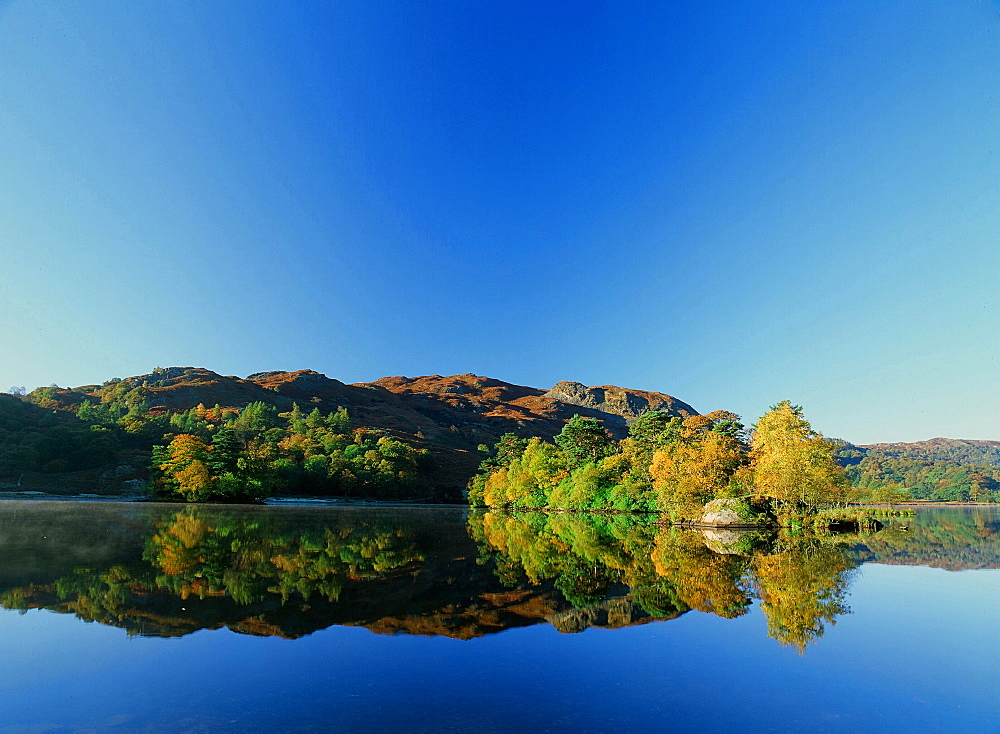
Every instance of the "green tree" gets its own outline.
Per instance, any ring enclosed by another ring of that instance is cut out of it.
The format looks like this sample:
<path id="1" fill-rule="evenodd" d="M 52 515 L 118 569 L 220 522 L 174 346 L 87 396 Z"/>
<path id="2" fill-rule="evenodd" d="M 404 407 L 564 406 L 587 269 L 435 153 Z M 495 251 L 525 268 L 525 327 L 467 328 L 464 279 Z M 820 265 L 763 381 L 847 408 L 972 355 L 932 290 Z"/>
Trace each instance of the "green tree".
<path id="1" fill-rule="evenodd" d="M 560 433 L 555 437 L 555 441 L 564 454 L 569 467 L 574 468 L 588 462 L 595 463 L 614 452 L 615 445 L 607 431 L 595 418 L 585 418 L 575 414 L 564 426 Z"/>
<path id="2" fill-rule="evenodd" d="M 250 403 L 240 413 L 231 426 L 243 439 L 248 441 L 251 437 L 275 426 L 277 421 L 277 414 L 275 409 L 265 403 L 259 401 Z"/>
<path id="3" fill-rule="evenodd" d="M 337 411 L 329 414 L 326 419 L 328 428 L 337 433 L 346 433 L 350 431 L 351 427 L 351 421 L 347 410 L 343 407 L 338 407 Z"/>
<path id="4" fill-rule="evenodd" d="M 629 436 L 635 440 L 637 444 L 651 452 L 679 438 L 681 429 L 681 419 L 663 411 L 649 411 L 639 416 L 629 427 Z"/>

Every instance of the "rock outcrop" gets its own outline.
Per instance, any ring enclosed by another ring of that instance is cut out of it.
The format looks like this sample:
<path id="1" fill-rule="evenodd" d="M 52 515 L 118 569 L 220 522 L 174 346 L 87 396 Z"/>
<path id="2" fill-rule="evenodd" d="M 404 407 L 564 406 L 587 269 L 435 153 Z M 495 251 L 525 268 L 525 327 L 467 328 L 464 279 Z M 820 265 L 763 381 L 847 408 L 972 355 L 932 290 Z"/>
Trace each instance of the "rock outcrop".
<path id="1" fill-rule="evenodd" d="M 611 385 L 590 387 L 577 382 L 563 381 L 558 383 L 543 396 L 566 403 L 600 411 L 616 417 L 620 423 L 627 423 L 650 411 L 661 411 L 680 417 L 699 414 L 693 407 L 669 395 L 661 393 L 623 388 Z"/>

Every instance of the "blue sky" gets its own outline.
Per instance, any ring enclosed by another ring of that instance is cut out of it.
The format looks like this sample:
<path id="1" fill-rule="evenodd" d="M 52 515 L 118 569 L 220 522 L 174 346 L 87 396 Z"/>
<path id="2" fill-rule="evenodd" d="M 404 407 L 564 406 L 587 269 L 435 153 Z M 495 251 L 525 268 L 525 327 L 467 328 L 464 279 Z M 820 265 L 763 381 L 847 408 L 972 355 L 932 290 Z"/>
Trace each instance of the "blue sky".
<path id="1" fill-rule="evenodd" d="M 816 428 L 858 442 L 953 437 L 1000 439 L 998 137 L 1000 133 L 1000 6 L 993 2 L 667 3 L 466 3 L 28 2 L 0 2 L 0 386 L 81 385 L 173 365 L 202 365 L 224 374 L 309 367 L 351 383 L 391 375 L 475 373 L 545 388 L 562 379 L 666 391 L 705 411 L 724 407 L 754 419 L 779 399 L 801 403 Z"/>

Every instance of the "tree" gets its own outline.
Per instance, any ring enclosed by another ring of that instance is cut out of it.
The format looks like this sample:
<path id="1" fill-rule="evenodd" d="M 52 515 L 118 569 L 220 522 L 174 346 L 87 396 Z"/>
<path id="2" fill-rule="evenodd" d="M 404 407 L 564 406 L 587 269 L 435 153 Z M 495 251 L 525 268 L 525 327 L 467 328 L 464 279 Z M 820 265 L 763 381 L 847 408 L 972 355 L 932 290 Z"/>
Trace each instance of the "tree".
<path id="1" fill-rule="evenodd" d="M 513 459 L 508 467 L 501 468 L 488 478 L 483 488 L 483 500 L 486 505 L 543 506 L 547 503 L 552 490 L 567 475 L 564 454 L 554 446 L 537 438 L 532 438 L 519 458 Z"/>
<path id="2" fill-rule="evenodd" d="M 837 446 L 814 431 L 803 415 L 801 407 L 792 405 L 789 401 L 782 401 L 759 419 L 754 429 L 752 440 L 753 484 L 758 497 L 771 499 L 780 504 L 796 504 L 805 509 L 811 510 L 822 504 L 842 501 L 846 496 L 847 482 L 842 470 L 834 458 Z"/>
<path id="3" fill-rule="evenodd" d="M 910 493 L 901 485 L 894 483 L 889 483 L 882 486 L 871 489 L 868 495 L 867 500 L 871 502 L 888 504 L 890 509 L 897 503 L 904 502 L 912 499 Z"/>
<path id="4" fill-rule="evenodd" d="M 560 434 L 555 437 L 555 442 L 563 452 L 571 469 L 588 462 L 596 462 L 614 452 L 614 445 L 606 429 L 595 418 L 584 418 L 575 414 L 564 426 Z"/>
<path id="5" fill-rule="evenodd" d="M 161 474 L 156 483 L 162 488 L 179 493 L 189 501 L 199 501 L 208 498 L 211 493 L 213 479 L 208 468 L 212 459 L 209 447 L 200 437 L 188 434 L 180 434 L 174 438 L 165 450 L 154 452 L 154 461 L 159 461 L 157 468 Z"/>
<path id="6" fill-rule="evenodd" d="M 230 429 L 221 429 L 212 437 L 212 445 L 210 466 L 215 473 L 220 475 L 227 472 L 233 473 L 237 471 L 238 460 L 242 451 L 243 445 L 236 433 Z"/>
<path id="7" fill-rule="evenodd" d="M 326 420 L 328 428 L 337 433 L 347 433 L 351 428 L 351 421 L 347 410 L 343 407 L 338 407 L 337 411 L 329 414 Z"/>
<path id="8" fill-rule="evenodd" d="M 638 445 L 651 451 L 679 438 L 681 426 L 681 419 L 664 411 L 649 411 L 639 416 L 629 427 L 629 436 L 634 439 Z"/>
<path id="9" fill-rule="evenodd" d="M 682 439 L 668 445 L 654 453 L 650 471 L 660 508 L 682 518 L 696 518 L 701 512 L 703 505 L 725 493 L 734 475 L 746 461 L 741 444 L 728 434 L 692 429 L 685 429 Z"/>
<path id="10" fill-rule="evenodd" d="M 259 401 L 248 404 L 233 423 L 232 427 L 244 440 L 248 440 L 254 435 L 273 427 L 276 423 L 277 414 L 275 409 L 265 403 Z"/>
<path id="11" fill-rule="evenodd" d="M 493 455 L 489 456 L 482 461 L 479 468 L 480 472 L 489 474 L 510 466 L 511 462 L 521 457 L 528 444 L 528 440 L 513 433 L 509 432 L 502 435 L 494 446 Z"/>
<path id="12" fill-rule="evenodd" d="M 741 442 L 745 441 L 745 437 L 746 430 L 744 425 L 740 420 L 740 416 L 729 411 L 722 410 L 718 410 L 705 415 L 711 422 L 710 430 L 729 436 Z"/>

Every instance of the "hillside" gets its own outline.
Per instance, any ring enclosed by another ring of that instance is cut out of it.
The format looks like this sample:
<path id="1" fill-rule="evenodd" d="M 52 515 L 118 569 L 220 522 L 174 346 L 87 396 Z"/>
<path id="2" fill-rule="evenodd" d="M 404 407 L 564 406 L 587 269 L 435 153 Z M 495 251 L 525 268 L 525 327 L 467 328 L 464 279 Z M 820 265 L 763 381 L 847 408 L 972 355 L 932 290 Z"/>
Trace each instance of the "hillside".
<path id="1" fill-rule="evenodd" d="M 479 446 L 492 444 L 507 431 L 526 436 L 554 437 L 575 414 L 598 419 L 616 438 L 626 435 L 628 423 L 646 410 L 661 410 L 676 416 L 698 414 L 690 405 L 667 394 L 608 386 L 592 387 L 562 381 L 549 391 L 471 374 L 446 376 L 386 377 L 370 383 L 347 384 L 312 370 L 257 372 L 244 378 L 220 375 L 208 369 L 193 367 L 158 368 L 149 374 L 71 388 L 47 387 L 33 391 L 17 410 L 32 413 L 31 426 L 51 425 L 54 415 L 72 423 L 71 414 L 97 407 L 101 411 L 116 410 L 114 420 L 127 425 L 120 448 L 137 451 L 161 440 L 161 424 L 146 420 L 150 417 L 169 417 L 201 406 L 240 409 L 257 401 L 284 413 L 297 404 L 306 413 L 316 408 L 326 414 L 345 407 L 352 426 L 376 429 L 417 448 L 429 450 L 435 459 L 432 480 L 438 498 L 457 498 L 483 457 Z M 17 449 L 0 445 L 0 481 L 22 480 L 21 487 L 51 487 L 58 473 L 74 472 L 70 486 L 81 485 L 83 491 L 101 491 L 109 466 L 94 467 L 94 460 L 44 461 L 45 447 L 26 451 L 23 446 L 41 441 L 42 428 L 33 428 L 23 435 L 18 434 Z M 90 434 L 82 433 L 77 441 L 84 454 Z M 144 463 L 144 458 L 132 456 L 129 467 Z M 126 478 L 134 479 L 137 473 L 131 470 Z"/>
<path id="2" fill-rule="evenodd" d="M 906 443 L 882 443 L 863 445 L 844 444 L 838 451 L 838 458 L 851 482 L 863 491 L 891 485 L 903 486 L 915 499 L 942 501 L 1000 501 L 1000 441 L 935 438 L 925 441 Z"/>
<path id="3" fill-rule="evenodd" d="M 906 443 L 879 443 L 863 445 L 862 448 L 872 451 L 877 451 L 888 456 L 900 456 L 929 461 L 949 461 L 965 464 L 1000 466 L 1000 441 L 939 438 L 922 441 Z"/>

